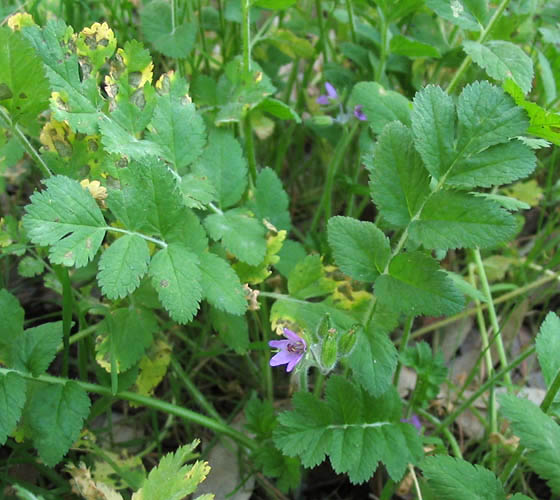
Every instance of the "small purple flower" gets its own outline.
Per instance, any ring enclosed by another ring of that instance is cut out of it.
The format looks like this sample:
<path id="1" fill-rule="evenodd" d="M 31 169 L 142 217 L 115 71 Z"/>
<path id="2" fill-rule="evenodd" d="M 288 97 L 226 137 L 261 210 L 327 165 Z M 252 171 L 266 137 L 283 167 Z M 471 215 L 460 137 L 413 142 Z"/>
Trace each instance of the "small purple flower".
<path id="1" fill-rule="evenodd" d="M 338 95 L 336 89 L 331 83 L 327 82 L 325 83 L 325 87 L 327 94 L 328 95 L 320 95 L 316 100 L 317 103 L 321 105 L 327 105 L 330 101 L 334 101 L 338 99 Z"/>
<path id="2" fill-rule="evenodd" d="M 354 108 L 353 113 L 356 118 L 361 121 L 367 121 L 367 116 L 364 114 L 362 109 L 363 109 L 362 105 L 356 105 Z"/>
<path id="3" fill-rule="evenodd" d="M 416 414 L 412 414 L 411 417 L 407 418 L 402 418 L 400 421 L 404 423 L 408 423 L 412 425 L 416 428 L 419 433 L 422 429 L 422 425 L 419 418 Z"/>
<path id="4" fill-rule="evenodd" d="M 276 366 L 284 364 L 287 364 L 286 372 L 290 372 L 300 362 L 306 352 L 307 346 L 305 340 L 292 331 L 284 327 L 283 333 L 287 340 L 277 340 L 269 342 L 269 346 L 273 348 L 280 349 L 270 360 L 270 366 Z"/>

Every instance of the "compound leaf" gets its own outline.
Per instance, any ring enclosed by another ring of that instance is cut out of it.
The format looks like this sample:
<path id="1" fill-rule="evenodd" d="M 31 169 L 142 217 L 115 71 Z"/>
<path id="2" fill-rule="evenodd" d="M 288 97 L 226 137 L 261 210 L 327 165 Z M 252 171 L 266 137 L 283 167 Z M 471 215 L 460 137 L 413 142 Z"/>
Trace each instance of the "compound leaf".
<path id="1" fill-rule="evenodd" d="M 464 297 L 456 288 L 450 278 L 440 269 L 436 260 L 420 252 L 414 252 L 397 254 L 392 260 L 389 266 L 389 274 L 380 276 L 375 283 L 375 292 L 379 301 L 395 311 L 418 315 L 422 314 L 435 316 L 444 315 L 450 315 L 460 312 L 464 306 Z"/>
<path id="2" fill-rule="evenodd" d="M 6 374 L 0 374 L 0 445 L 4 445 L 8 436 L 15 428 L 21 416 L 26 399 L 26 383 L 25 379 L 14 373 L 8 373 Z"/>
<path id="3" fill-rule="evenodd" d="M 150 258 L 150 254 L 146 240 L 137 235 L 127 234 L 119 238 L 104 252 L 99 261 L 99 271 L 97 277 L 100 286 L 104 295 L 112 300 L 123 298 L 133 292 L 139 285 L 141 279 L 147 271 Z"/>
<path id="4" fill-rule="evenodd" d="M 553 312 L 549 312 L 541 326 L 538 334 L 536 338 L 536 348 L 539 362 L 545 382 L 549 387 L 560 369 L 560 318 Z"/>
<path id="5" fill-rule="evenodd" d="M 47 466 L 54 467 L 63 457 L 79 436 L 84 420 L 89 414 L 90 401 L 86 393 L 77 383 L 70 381 L 63 384 L 42 384 L 41 388 L 34 391 L 32 396 L 24 411 L 27 422 L 31 430 L 32 438 L 41 458 Z"/>
<path id="6" fill-rule="evenodd" d="M 102 242 L 105 235 L 106 225 L 101 211 L 91 194 L 76 181 L 64 176 L 54 176 L 44 181 L 47 189 L 41 192 L 35 192 L 31 197 L 31 204 L 26 206 L 26 214 L 23 218 L 23 224 L 31 241 L 39 245 L 50 245 L 49 254 L 51 262 L 68 266 L 84 267 L 94 257 Z"/>
<path id="7" fill-rule="evenodd" d="M 56 355 L 57 349 L 62 341 L 63 330 L 61 321 L 57 322 L 52 322 L 28 329 L 17 337 L 12 348 L 12 363 L 15 368 L 22 371 L 31 373 L 35 377 L 37 377 L 45 372 Z"/>
<path id="8" fill-rule="evenodd" d="M 289 230 L 291 226 L 290 215 L 288 210 L 289 204 L 289 199 L 276 172 L 267 166 L 259 172 L 256 182 L 255 197 L 255 215 L 260 220 L 265 219 L 273 225 L 277 230 Z"/>
<path id="9" fill-rule="evenodd" d="M 164 307 L 175 321 L 184 324 L 192 320 L 198 309 L 199 303 L 202 298 L 202 289 L 200 284 L 201 274 L 198 257 L 183 246 L 178 244 L 172 244 L 157 252 L 152 259 L 149 268 L 149 273 L 152 278 L 152 283 Z"/>
<path id="10" fill-rule="evenodd" d="M 342 271 L 356 280 L 365 281 L 374 281 L 377 276 L 382 273 L 389 259 L 391 250 L 388 238 L 372 222 L 360 221 L 349 217 L 338 216 L 328 219 L 328 239 L 336 263 Z"/>

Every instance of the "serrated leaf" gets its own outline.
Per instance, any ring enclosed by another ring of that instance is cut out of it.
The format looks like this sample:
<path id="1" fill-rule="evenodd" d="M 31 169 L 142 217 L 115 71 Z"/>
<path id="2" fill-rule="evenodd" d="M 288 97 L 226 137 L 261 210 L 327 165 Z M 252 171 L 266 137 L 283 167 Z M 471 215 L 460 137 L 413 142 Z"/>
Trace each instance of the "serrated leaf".
<path id="1" fill-rule="evenodd" d="M 549 312 L 541 325 L 540 329 L 535 341 L 536 345 L 536 349 L 541 370 L 547 386 L 551 385 L 560 368 L 560 318 L 553 312 Z"/>
<path id="2" fill-rule="evenodd" d="M 336 473 L 348 473 L 351 483 L 361 483 L 373 476 L 379 461 L 384 463 L 392 479 L 398 481 L 402 476 L 408 464 L 417 462 L 422 455 L 421 441 L 413 427 L 401 422 L 401 404 L 395 389 L 389 389 L 381 398 L 374 398 L 348 381 L 339 376 L 332 376 L 326 383 L 326 398 L 323 402 L 309 393 L 297 392 L 293 399 L 294 410 L 282 413 L 278 417 L 279 426 L 274 430 L 274 443 L 288 456 L 299 456 L 304 466 L 311 467 L 318 465 L 328 455 Z"/>
<path id="3" fill-rule="evenodd" d="M 425 57 L 440 58 L 441 55 L 438 49 L 432 45 L 412 39 L 399 34 L 392 37 L 390 43 L 390 49 L 392 53 L 398 54 L 412 58 Z"/>
<path id="4" fill-rule="evenodd" d="M 41 390 L 36 390 L 25 409 L 26 420 L 31 430 L 33 442 L 43 462 L 50 467 L 54 467 L 63 457 L 79 436 L 83 423 L 89 413 L 90 401 L 87 394 L 77 383 L 70 381 L 63 384 L 42 384 Z"/>
<path id="5" fill-rule="evenodd" d="M 14 31 L 4 25 L 0 30 L 0 45 L 2 49 L 0 53 L 0 87 L 2 91 L 0 98 L 0 104 L 8 110 L 12 121 L 19 122 L 28 127 L 36 124 L 37 115 L 47 108 L 50 95 L 50 91 L 41 60 L 31 46 L 28 40 L 24 38 L 20 32 Z M 30 74 L 33 74 L 33 78 L 29 78 Z"/>
<path id="6" fill-rule="evenodd" d="M 141 21 L 142 31 L 145 37 L 154 47 L 157 50 L 168 57 L 177 58 L 186 58 L 193 48 L 196 36 L 196 26 L 191 23 L 183 23 L 176 25 L 173 24 L 171 7 L 169 3 L 163 0 L 155 0 L 144 6 L 141 11 Z"/>
<path id="7" fill-rule="evenodd" d="M 435 193 L 428 199 L 418 220 L 414 220 L 410 226 L 410 235 L 413 240 L 420 242 L 425 248 L 446 250 L 450 248 L 468 248 L 493 246 L 511 239 L 516 232 L 517 226 L 515 219 L 511 214 L 503 209 L 493 201 L 477 198 L 464 193 L 443 190 Z"/>
<path id="8" fill-rule="evenodd" d="M 24 311 L 16 297 L 5 289 L 0 289 L 0 323 L 2 326 L 2 333 L 0 336 L 0 362 L 7 365 L 11 356 L 11 347 L 13 340 L 23 333 L 24 317 Z"/>
<path id="9" fill-rule="evenodd" d="M 221 208 L 227 208 L 237 203 L 243 194 L 247 184 L 247 165 L 238 141 L 229 132 L 215 129 L 210 132 L 207 147 L 193 168 L 195 174 L 206 176 L 216 189 Z"/>
<path id="10" fill-rule="evenodd" d="M 420 465 L 431 489 L 439 500 L 506 500 L 506 495 L 500 482 L 492 472 L 479 465 L 473 465 L 464 460 L 448 456 L 439 455 L 425 458 Z"/>
<path id="11" fill-rule="evenodd" d="M 190 208 L 203 209 L 211 202 L 215 201 L 217 197 L 216 189 L 206 176 L 202 176 L 193 174 L 187 174 L 183 176 L 180 186 L 183 196 L 183 200 L 186 206 Z"/>
<path id="12" fill-rule="evenodd" d="M 95 256 L 105 236 L 106 224 L 100 209 L 91 194 L 87 191 L 76 181 L 64 176 L 54 176 L 44 181 L 47 189 L 41 192 L 35 192 L 31 197 L 31 204 L 26 206 L 26 214 L 23 218 L 23 224 L 31 241 L 39 245 L 50 245 L 49 254 L 51 262 L 68 266 L 84 267 Z"/>
<path id="13" fill-rule="evenodd" d="M 206 299 L 211 305 L 221 310 L 234 315 L 243 315 L 247 308 L 247 301 L 245 298 L 245 294 L 238 277 L 230 265 L 222 258 L 214 254 L 208 253 L 199 254 L 200 263 L 201 277 L 200 282 Z"/>
<path id="14" fill-rule="evenodd" d="M 439 267 L 438 263 L 432 258 L 420 252 L 408 252 L 399 254 L 393 258 L 389 266 L 389 274 L 380 276 L 375 283 L 375 292 L 380 302 L 385 304 L 392 310 L 415 315 L 450 315 L 460 312 L 464 306 L 464 298 L 456 288 L 451 280 Z"/>
<path id="15" fill-rule="evenodd" d="M 383 329 L 372 323 L 368 331 L 364 331 L 360 332 L 358 340 L 350 356 L 348 365 L 352 370 L 353 376 L 358 383 L 370 394 L 377 397 L 384 394 L 392 383 L 392 376 L 397 365 L 397 352 L 393 343 L 390 339 L 388 335 Z"/>
<path id="16" fill-rule="evenodd" d="M 374 158 L 373 164 L 370 169 L 370 187 L 372 198 L 378 207 L 383 217 L 391 224 L 398 227 L 405 227 L 419 210 L 430 191 L 429 184 L 429 174 L 423 164 L 420 156 L 414 146 L 410 129 L 398 122 L 392 122 L 385 127 L 379 139 Z"/>
<path id="17" fill-rule="evenodd" d="M 301 119 L 297 112 L 284 102 L 277 99 L 271 97 L 267 97 L 254 108 L 255 110 L 259 110 L 270 114 L 278 118 L 286 120 L 293 120 L 297 123 L 301 123 Z"/>
<path id="18" fill-rule="evenodd" d="M 293 59 L 300 58 L 308 59 L 313 57 L 315 50 L 312 44 L 306 39 L 298 36 L 291 31 L 283 29 L 277 29 L 268 36 L 267 35 L 267 40 L 274 45 L 277 49 Z"/>
<path id="19" fill-rule="evenodd" d="M 217 331 L 220 338 L 224 344 L 232 349 L 238 354 L 245 354 L 248 350 L 250 341 L 249 336 L 249 330 L 247 320 L 245 316 L 237 316 L 218 309 L 212 308 L 210 312 L 210 318 L 213 328 Z"/>
<path id="20" fill-rule="evenodd" d="M 328 239 L 336 263 L 344 273 L 359 281 L 374 281 L 377 276 L 382 273 L 389 259 L 391 251 L 389 241 L 382 231 L 371 222 L 361 221 L 348 217 L 337 216 L 329 219 L 328 224 Z"/>
<path id="21" fill-rule="evenodd" d="M 152 278 L 152 284 L 157 292 L 160 300 L 173 319 L 179 323 L 184 324 L 192 320 L 198 309 L 199 303 L 202 298 L 202 289 L 200 284 L 201 274 L 198 257 L 181 245 L 171 244 L 166 248 L 160 250 L 153 256 L 149 268 L 149 273 Z"/>
<path id="22" fill-rule="evenodd" d="M 263 259 L 266 252 L 265 227 L 260 221 L 245 214 L 242 209 L 233 209 L 221 214 L 212 214 L 205 219 L 204 223 L 212 239 L 217 241 L 220 240 L 225 248 L 240 260 L 251 265 L 258 265 Z"/>
<path id="23" fill-rule="evenodd" d="M 181 500 L 195 491 L 198 486 L 206 477 L 211 470 L 207 462 L 198 461 L 191 465 L 185 465 L 186 462 L 193 459 L 195 455 L 192 450 L 200 443 L 194 440 L 190 445 L 185 445 L 179 448 L 173 453 L 168 453 L 162 458 L 157 466 L 151 470 L 141 489 L 142 498 L 146 500 Z"/>
<path id="24" fill-rule="evenodd" d="M 26 278 L 30 278 L 43 273 L 45 265 L 41 259 L 36 259 L 30 256 L 26 256 L 19 262 L 17 267 L 19 275 Z"/>
<path id="25" fill-rule="evenodd" d="M 473 14 L 469 11 L 467 2 L 463 0 L 427 0 L 426 5 L 440 16 L 454 24 L 464 29 L 472 31 L 480 31 L 482 27 Z"/>
<path id="26" fill-rule="evenodd" d="M 463 42 L 464 51 L 473 59 L 473 61 L 485 70 L 490 77 L 499 81 L 503 81 L 509 78 L 516 82 L 526 95 L 530 92 L 534 75 L 533 64 L 532 59 L 518 46 L 510 42 L 501 40 L 494 40 L 488 41 L 483 44 L 475 41 L 467 40 Z"/>
<path id="27" fill-rule="evenodd" d="M 450 168 L 455 157 L 454 148 L 454 136 L 456 116 L 452 97 L 448 95 L 439 87 L 433 85 L 429 85 L 417 93 L 414 99 L 414 105 L 411 117 L 414 136 L 414 143 L 424 162 L 425 166 L 437 180 Z"/>
<path id="28" fill-rule="evenodd" d="M 63 333 L 61 321 L 48 323 L 35 327 L 27 329 L 16 338 L 12 350 L 12 364 L 18 370 L 31 373 L 35 377 L 37 377 L 45 372 L 50 364 L 53 360 L 56 354 L 58 346 L 62 343 L 62 337 Z"/>
<path id="29" fill-rule="evenodd" d="M 26 399 L 26 380 L 14 373 L 10 373 L 4 374 L 0 373 L 0 445 L 4 445 L 9 434 L 13 432 L 21 416 Z"/>
<path id="30" fill-rule="evenodd" d="M 255 465 L 263 472 L 266 477 L 276 478 L 276 484 L 279 489 L 286 493 L 290 490 L 295 490 L 300 484 L 302 477 L 301 466 L 300 461 L 296 458 L 286 456 L 279 450 L 273 446 L 261 446 L 252 454 L 251 458 L 255 461 Z"/>
<path id="31" fill-rule="evenodd" d="M 273 225 L 277 230 L 289 230 L 291 227 L 290 215 L 288 210 L 289 206 L 289 199 L 284 189 L 281 181 L 275 171 L 268 167 L 260 171 L 257 177 L 256 184 L 254 209 L 256 216 L 259 220 L 265 219 Z"/>
<path id="32" fill-rule="evenodd" d="M 363 113 L 367 116 L 368 122 L 375 133 L 380 134 L 386 124 L 396 120 L 400 121 L 405 125 L 410 125 L 410 115 L 412 107 L 410 101 L 400 94 L 394 91 L 385 89 L 376 82 L 359 82 L 353 89 L 349 101 L 350 108 L 361 104 Z"/>
<path id="33" fill-rule="evenodd" d="M 533 403 L 527 400 L 519 398 L 509 394 L 504 394 L 499 397 L 500 411 L 505 417 L 511 421 L 514 432 L 520 439 L 521 445 L 529 449 L 526 457 L 529 464 L 538 475 L 547 480 L 547 484 L 555 494 L 560 494 L 560 426 L 549 416 Z"/>
<path id="34" fill-rule="evenodd" d="M 526 145 L 519 141 L 513 140 L 506 143 L 493 146 L 475 155 L 464 158 L 453 167 L 447 179 L 447 184 L 457 186 L 469 188 L 476 187 L 490 187 L 494 185 L 506 184 L 527 176 L 533 171 L 536 165 L 536 156 Z"/>
<path id="35" fill-rule="evenodd" d="M 99 261 L 99 270 L 97 278 L 103 294 L 107 297 L 112 300 L 123 298 L 133 292 L 139 285 L 141 279 L 147 271 L 150 258 L 150 254 L 146 240 L 137 235 L 131 234 L 127 234 L 119 238 L 104 252 Z"/>
<path id="36" fill-rule="evenodd" d="M 283 243 L 286 237 L 287 232 L 284 229 L 276 234 L 269 233 L 266 241 L 266 254 L 262 262 L 255 266 L 251 266 L 243 262 L 236 262 L 233 267 L 239 278 L 243 283 L 253 284 L 251 285 L 262 283 L 272 273 L 270 266 L 277 264 L 280 258 L 277 254 L 283 247 Z"/>
<path id="37" fill-rule="evenodd" d="M 325 295 L 332 292 L 336 288 L 336 283 L 332 280 L 326 277 L 325 270 L 323 266 L 321 257 L 317 255 L 311 255 L 306 257 L 295 266 L 288 278 L 288 288 L 290 296 L 300 299 L 306 299 Z"/>
<path id="38" fill-rule="evenodd" d="M 158 326 L 156 318 L 152 311 L 135 307 L 133 308 L 122 308 L 111 311 L 105 318 L 104 323 L 108 333 L 96 347 L 96 359 L 107 371 L 111 371 L 111 356 L 114 356 L 118 373 L 122 373 L 128 370 L 141 359 L 147 348 L 151 345 L 153 337 L 158 330 Z"/>
<path id="39" fill-rule="evenodd" d="M 168 95 L 158 96 L 151 123 L 148 138 L 153 142 L 159 145 L 163 153 L 163 157 L 174 165 L 176 171 L 180 171 L 195 161 L 202 153 L 206 140 L 206 131 L 203 119 L 196 111 L 194 104 L 169 94 Z"/>
<path id="40" fill-rule="evenodd" d="M 157 340 L 150 348 L 145 356 L 141 360 L 139 364 L 140 373 L 136 381 L 136 386 L 138 393 L 145 395 L 150 395 L 165 376 L 171 360 L 171 346 L 162 340 Z"/>

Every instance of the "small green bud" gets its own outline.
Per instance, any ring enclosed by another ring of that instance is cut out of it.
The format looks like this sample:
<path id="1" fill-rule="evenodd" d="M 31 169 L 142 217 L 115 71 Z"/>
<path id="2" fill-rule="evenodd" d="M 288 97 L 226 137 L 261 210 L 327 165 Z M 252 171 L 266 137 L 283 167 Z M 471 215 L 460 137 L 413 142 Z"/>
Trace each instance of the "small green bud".
<path id="1" fill-rule="evenodd" d="M 325 313 L 325 314 L 322 318 L 317 328 L 317 335 L 318 339 L 324 339 L 332 329 L 332 325 L 329 313 Z"/>
<path id="2" fill-rule="evenodd" d="M 342 356 L 349 356 L 354 348 L 356 344 L 360 330 L 363 328 L 361 324 L 354 324 L 349 330 L 342 334 L 339 343 L 340 352 Z"/>
<path id="3" fill-rule="evenodd" d="M 312 120 L 315 125 L 322 126 L 326 127 L 332 125 L 334 121 L 332 117 L 325 115 L 317 115 L 312 117 Z"/>
<path id="4" fill-rule="evenodd" d="M 338 342 L 337 335 L 335 331 L 331 329 L 331 330 L 323 340 L 321 348 L 321 367 L 324 373 L 327 373 L 333 369 L 336 363 L 338 356 Z"/>

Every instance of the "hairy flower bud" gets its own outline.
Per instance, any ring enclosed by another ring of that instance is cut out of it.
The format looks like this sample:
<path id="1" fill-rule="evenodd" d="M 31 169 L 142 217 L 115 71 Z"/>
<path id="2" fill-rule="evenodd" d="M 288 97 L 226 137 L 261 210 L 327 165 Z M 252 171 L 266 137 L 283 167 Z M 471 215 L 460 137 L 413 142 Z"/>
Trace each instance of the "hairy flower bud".
<path id="1" fill-rule="evenodd" d="M 329 313 L 325 313 L 325 314 L 320 321 L 316 331 L 318 339 L 324 339 L 332 328 L 332 324 Z"/>
<path id="2" fill-rule="evenodd" d="M 321 348 L 321 355 L 320 359 L 322 371 L 325 373 L 327 373 L 333 369 L 336 363 L 338 356 L 338 341 L 336 331 L 332 328 L 327 335 L 323 340 Z"/>
<path id="3" fill-rule="evenodd" d="M 349 330 L 342 334 L 339 343 L 340 354 L 343 356 L 349 356 L 354 348 L 356 344 L 360 330 L 363 328 L 361 324 L 354 324 Z"/>

